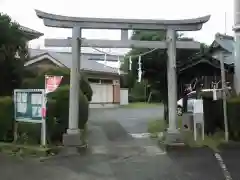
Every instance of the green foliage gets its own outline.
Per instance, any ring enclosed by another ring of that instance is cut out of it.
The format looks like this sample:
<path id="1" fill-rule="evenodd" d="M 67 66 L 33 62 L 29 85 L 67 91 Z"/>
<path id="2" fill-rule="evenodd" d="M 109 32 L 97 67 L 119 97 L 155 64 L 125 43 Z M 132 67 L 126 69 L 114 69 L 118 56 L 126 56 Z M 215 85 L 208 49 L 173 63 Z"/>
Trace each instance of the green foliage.
<path id="1" fill-rule="evenodd" d="M 64 86 L 60 87 L 54 92 L 49 94 L 48 98 L 47 107 L 47 115 L 46 119 L 47 127 L 47 138 L 48 142 L 53 143 L 61 143 L 62 139 L 62 134 L 65 133 L 68 126 L 69 104 L 69 85 Z M 0 100 L 0 141 L 10 142 L 13 140 L 14 114 L 14 105 L 11 97 L 1 97 Z M 39 144 L 40 142 L 41 128 L 40 124 L 36 124 L 20 122 L 18 126 L 18 143 L 25 144 Z M 79 98 L 80 103 L 79 110 L 79 128 L 83 130 L 88 119 L 88 102 L 86 96 L 80 91 Z"/>
<path id="2" fill-rule="evenodd" d="M 228 116 L 229 127 L 231 138 L 235 139 L 240 140 L 240 112 L 239 114 L 240 108 L 240 96 L 239 96 L 232 98 L 228 100 L 227 106 L 227 110 Z"/>
<path id="3" fill-rule="evenodd" d="M 0 84 L 4 84 L 4 85 L 0 90 L 0 96 L 11 95 L 13 91 L 13 89 L 18 88 L 20 87 L 23 74 L 24 64 L 27 58 L 28 53 L 26 43 L 26 39 L 24 36 L 23 32 L 19 29 L 19 25 L 15 22 L 13 22 L 9 16 L 4 14 L 0 13 L 0 66 L 0 70 L 1 74 L 0 79 Z M 17 62 L 15 56 L 18 51 L 19 58 Z"/>
<path id="4" fill-rule="evenodd" d="M 54 141 L 59 140 L 62 136 L 63 133 L 65 133 L 68 126 L 69 108 L 69 87 L 70 86 L 66 85 L 57 89 L 54 93 L 50 93 L 48 97 L 49 101 L 48 102 L 48 110 L 47 114 L 48 118 L 47 121 L 49 121 L 48 126 L 48 133 L 51 140 Z M 85 95 L 84 96 L 82 92 L 80 92 L 79 97 L 79 103 L 80 101 L 79 110 L 79 128 L 83 130 L 88 119 L 88 111 L 89 107 L 88 105 L 88 101 Z"/>
<path id="5" fill-rule="evenodd" d="M 161 96 L 162 100 L 166 105 L 168 96 L 167 85 L 167 58 L 168 58 L 166 50 L 159 49 L 152 52 L 146 55 L 142 56 L 142 59 L 143 78 L 148 80 L 148 84 L 151 85 L 151 91 L 158 91 Z M 152 49 L 133 49 L 129 52 L 128 56 L 132 55 L 132 69 L 124 78 L 124 82 L 130 89 L 134 87 L 135 82 L 137 78 L 138 70 L 138 55 L 146 52 Z M 135 40 L 156 41 L 162 41 L 166 39 L 166 31 L 145 31 L 139 30 L 133 32 L 131 39 Z M 197 50 L 177 50 L 177 64 L 183 61 L 186 61 L 188 57 L 199 51 Z M 122 65 L 122 69 L 127 73 L 129 66 L 129 61 L 127 57 Z M 192 41 L 193 39 L 186 38 L 181 34 L 176 34 L 178 40 L 187 41 Z"/>
<path id="6" fill-rule="evenodd" d="M 144 82 L 139 82 L 141 83 L 135 82 L 135 84 L 133 88 L 132 88 L 130 93 L 129 96 L 129 102 L 142 102 L 146 101 L 146 86 Z"/>
<path id="7" fill-rule="evenodd" d="M 13 139 L 13 125 L 14 113 L 13 102 L 11 97 L 3 97 L 1 98 L 0 99 L 0 141 L 12 141 Z"/>
<path id="8" fill-rule="evenodd" d="M 224 130 L 223 112 L 223 107 L 222 100 L 217 100 L 213 101 L 213 100 L 210 96 L 205 93 L 204 92 L 203 103 L 204 116 L 205 126 L 205 132 L 208 134 L 213 134 L 219 129 Z"/>
<path id="9" fill-rule="evenodd" d="M 45 75 L 52 75 L 59 76 L 63 76 L 62 83 L 61 81 L 60 87 L 62 86 L 69 85 L 70 83 L 70 72 L 68 69 L 64 68 L 58 68 L 54 69 L 50 69 L 39 74 L 35 74 L 35 75 L 29 73 L 32 73 L 28 71 L 28 73 L 30 76 L 30 77 L 25 79 L 23 84 L 22 88 L 39 89 L 44 89 L 45 83 Z M 83 73 L 81 75 L 80 87 L 83 93 L 87 97 L 88 101 L 91 101 L 92 96 L 93 92 L 89 83 L 87 79 Z"/>
<path id="10" fill-rule="evenodd" d="M 214 101 L 211 99 L 206 99 L 208 98 L 204 99 L 204 109 L 205 129 L 207 133 L 215 134 L 214 133 L 219 129 L 224 130 L 224 126 L 223 107 L 223 102 L 222 100 L 218 100 Z M 240 120 L 239 122 L 240 116 L 239 112 L 240 110 L 240 98 L 238 95 L 237 97 L 233 97 L 227 100 L 227 111 L 228 123 L 229 129 L 230 139 L 235 140 L 240 140 Z"/>
<path id="11" fill-rule="evenodd" d="M 167 125 L 166 125 L 164 120 L 151 120 L 153 121 L 149 121 L 148 126 L 148 132 L 152 134 L 156 134 L 160 132 L 164 132 L 167 127 Z"/>

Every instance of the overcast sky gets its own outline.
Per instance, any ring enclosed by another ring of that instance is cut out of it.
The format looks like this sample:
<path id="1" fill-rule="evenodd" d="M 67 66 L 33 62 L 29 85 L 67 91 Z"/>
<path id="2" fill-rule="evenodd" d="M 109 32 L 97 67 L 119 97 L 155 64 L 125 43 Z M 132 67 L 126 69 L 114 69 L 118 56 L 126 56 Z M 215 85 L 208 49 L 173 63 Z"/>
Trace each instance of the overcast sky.
<path id="1" fill-rule="evenodd" d="M 184 36 L 192 37 L 197 40 L 209 44 L 213 41 L 216 32 L 225 33 L 225 11 L 227 15 L 227 27 L 226 32 L 231 35 L 233 34 L 232 30 L 233 22 L 233 0 L 149 0 L 145 1 L 135 0 L 77 0 L 0 0 L 0 11 L 6 13 L 22 25 L 44 33 L 44 36 L 37 40 L 31 41 L 31 47 L 36 47 L 40 45 L 43 47 L 43 38 L 62 38 L 71 36 L 71 31 L 66 29 L 61 29 L 45 27 L 42 21 L 36 15 L 34 9 L 38 9 L 46 12 L 64 15 L 72 16 L 112 18 L 121 18 L 160 19 L 174 19 L 193 18 L 210 14 L 211 18 L 209 22 L 206 23 L 201 31 L 195 32 L 186 32 Z M 120 32 L 111 30 L 87 30 L 83 32 L 83 36 L 87 38 L 104 39 L 120 39 Z"/>

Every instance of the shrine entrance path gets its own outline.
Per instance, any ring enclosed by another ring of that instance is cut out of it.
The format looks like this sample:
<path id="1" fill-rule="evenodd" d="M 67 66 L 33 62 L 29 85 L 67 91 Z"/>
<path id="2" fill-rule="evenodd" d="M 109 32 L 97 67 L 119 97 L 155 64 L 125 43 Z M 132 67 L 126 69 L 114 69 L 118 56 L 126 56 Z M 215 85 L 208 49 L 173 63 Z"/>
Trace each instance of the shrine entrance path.
<path id="1" fill-rule="evenodd" d="M 0 171 L 2 180 L 15 180 L 16 178 L 20 180 L 67 180 L 156 180 L 208 180 L 223 180 L 224 176 L 212 152 L 207 149 L 193 150 L 186 152 L 182 152 L 166 153 L 158 147 L 156 142 L 145 136 L 136 138 L 133 134 L 146 133 L 148 119 L 160 117 L 163 111 L 163 107 L 149 109 L 129 109 L 125 108 L 113 109 L 91 109 L 89 124 L 89 151 L 85 154 L 59 158 L 54 158 L 43 162 L 39 162 L 26 160 L 17 160 L 12 157 L 0 156 Z"/>

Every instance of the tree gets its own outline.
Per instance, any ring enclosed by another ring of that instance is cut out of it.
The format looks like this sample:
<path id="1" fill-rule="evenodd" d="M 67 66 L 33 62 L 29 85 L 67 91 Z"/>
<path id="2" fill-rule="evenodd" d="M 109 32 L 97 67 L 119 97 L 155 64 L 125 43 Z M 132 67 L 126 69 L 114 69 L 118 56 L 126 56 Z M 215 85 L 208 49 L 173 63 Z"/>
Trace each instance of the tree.
<path id="1" fill-rule="evenodd" d="M 153 92 L 154 91 L 159 91 L 161 94 L 161 98 L 167 110 L 168 99 L 167 80 L 167 59 L 168 59 L 166 50 L 159 49 L 145 55 L 141 57 L 142 62 L 143 78 L 147 80 Z M 132 88 L 137 78 L 138 60 L 138 55 L 151 50 L 152 49 L 132 49 L 127 56 L 132 56 L 132 69 L 124 78 L 125 85 L 127 84 L 129 88 Z M 133 32 L 131 39 L 134 40 L 157 41 L 162 41 L 166 39 L 166 31 L 146 31 L 138 30 Z M 188 50 L 184 49 L 180 50 L 178 48 L 177 53 L 177 65 L 182 63 L 188 59 L 188 57 L 193 55 L 199 51 L 193 50 Z M 176 35 L 178 40 L 187 41 L 192 41 L 194 40 L 185 37 L 181 34 L 177 33 Z M 123 71 L 127 72 L 129 65 L 128 58 L 126 58 L 122 67 Z"/>
<path id="2" fill-rule="evenodd" d="M 13 89 L 18 88 L 20 87 L 22 79 L 24 66 L 24 63 L 28 55 L 27 44 L 27 40 L 24 36 L 23 32 L 20 29 L 18 23 L 12 21 L 10 17 L 6 14 L 0 13 L 0 68 L 0 73 L 1 71 L 0 82 L 1 86 L 0 91 L 0 96 L 7 95 L 11 95 L 13 91 Z"/>

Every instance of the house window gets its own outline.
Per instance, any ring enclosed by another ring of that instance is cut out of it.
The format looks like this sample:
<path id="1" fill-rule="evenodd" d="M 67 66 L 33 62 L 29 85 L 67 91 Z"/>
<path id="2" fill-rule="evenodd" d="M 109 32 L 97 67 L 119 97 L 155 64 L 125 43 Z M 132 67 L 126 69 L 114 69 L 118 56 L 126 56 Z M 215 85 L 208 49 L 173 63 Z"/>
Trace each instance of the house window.
<path id="1" fill-rule="evenodd" d="M 113 84 L 113 81 L 110 79 L 101 79 L 101 84 Z"/>
<path id="2" fill-rule="evenodd" d="M 88 81 L 91 83 L 95 83 L 100 84 L 100 79 L 88 78 Z"/>

